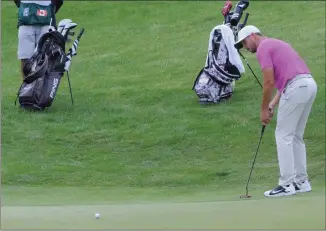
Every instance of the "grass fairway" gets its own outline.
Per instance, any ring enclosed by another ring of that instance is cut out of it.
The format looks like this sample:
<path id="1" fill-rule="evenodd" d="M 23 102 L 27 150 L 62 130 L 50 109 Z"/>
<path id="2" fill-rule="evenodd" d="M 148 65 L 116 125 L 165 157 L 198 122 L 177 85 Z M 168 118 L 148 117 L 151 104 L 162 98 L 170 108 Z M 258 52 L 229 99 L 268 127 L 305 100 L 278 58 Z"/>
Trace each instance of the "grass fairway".
<path id="1" fill-rule="evenodd" d="M 325 53 L 325 2 L 281 2 L 253 1 L 247 10 L 250 14 L 249 23 L 255 25 L 266 35 L 288 41 L 303 57 L 312 71 L 318 85 L 318 94 L 306 129 L 305 138 L 308 155 L 308 171 L 314 192 L 289 198 L 263 198 L 263 192 L 277 184 L 278 174 L 277 158 L 274 135 L 275 119 L 266 129 L 250 185 L 252 199 L 243 201 L 238 198 L 243 193 L 260 133 L 259 113 L 261 98 L 261 89 L 247 67 L 246 74 L 236 84 L 236 89 L 231 101 L 214 106 L 203 107 L 198 104 L 195 94 L 191 90 L 194 79 L 205 63 L 209 34 L 213 27 L 222 22 L 221 9 L 223 2 L 102 2 L 66 1 L 58 15 L 58 19 L 70 18 L 86 30 L 78 48 L 78 54 L 73 60 L 70 72 L 75 105 L 71 105 L 67 78 L 63 78 L 51 109 L 41 113 L 21 112 L 14 103 L 20 83 L 19 63 L 16 56 L 17 48 L 17 10 L 13 2 L 2 2 L 2 70 L 1 77 L 2 99 L 2 126 L 1 135 L 3 187 L 2 198 L 1 229 L 18 228 L 34 229 L 99 228 L 126 228 L 199 229 L 210 228 L 233 229 L 324 229 L 325 225 Z M 255 55 L 243 52 L 257 76 L 261 75 Z M 103 215 L 98 221 L 94 217 L 96 211 Z"/>

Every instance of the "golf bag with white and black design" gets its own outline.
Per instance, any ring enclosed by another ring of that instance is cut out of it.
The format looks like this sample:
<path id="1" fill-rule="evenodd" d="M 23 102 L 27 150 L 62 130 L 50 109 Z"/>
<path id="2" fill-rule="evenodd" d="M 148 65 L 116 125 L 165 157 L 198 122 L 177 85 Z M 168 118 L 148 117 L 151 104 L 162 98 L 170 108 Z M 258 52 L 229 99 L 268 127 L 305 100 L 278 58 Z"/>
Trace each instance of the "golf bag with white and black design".
<path id="1" fill-rule="evenodd" d="M 23 82 L 21 85 L 17 94 L 17 98 L 22 109 L 43 110 L 47 107 L 51 106 L 57 93 L 60 82 L 65 72 L 67 72 L 70 92 L 72 102 L 73 104 L 73 100 L 69 76 L 69 68 L 71 64 L 71 60 L 72 56 L 77 55 L 76 50 L 80 39 L 84 31 L 82 28 L 80 33 L 69 50 L 68 54 L 66 54 L 65 49 L 66 43 L 70 36 L 74 35 L 71 29 L 78 25 L 74 23 L 62 20 L 59 24 L 58 30 L 52 27 L 50 27 L 48 32 L 42 35 L 39 40 L 33 56 L 27 60 L 23 68 L 24 78 Z M 64 21 L 64 26 L 62 23 Z"/>
<path id="2" fill-rule="evenodd" d="M 199 103 L 218 103 L 222 100 L 227 100 L 232 96 L 233 92 L 234 81 L 240 79 L 243 68 L 241 60 L 236 50 L 233 46 L 235 42 L 232 39 L 233 34 L 231 29 L 225 25 L 215 26 L 210 35 L 208 53 L 205 67 L 200 71 L 195 80 L 193 88 L 199 98 Z"/>
<path id="3" fill-rule="evenodd" d="M 194 90 L 199 99 L 199 103 L 203 104 L 212 103 L 217 104 L 224 100 L 230 99 L 234 92 L 235 82 L 241 78 L 241 74 L 245 72 L 245 70 L 239 54 L 234 46 L 237 33 L 237 31 L 245 25 L 245 23 L 239 25 L 238 23 L 242 15 L 242 11 L 238 9 L 239 2 L 235 11 L 240 11 L 240 15 L 237 16 L 237 22 L 234 27 L 230 22 L 232 18 L 233 12 L 229 12 L 230 8 L 229 7 L 228 12 L 223 12 L 225 19 L 223 24 L 215 26 L 210 33 L 208 48 L 208 52 L 204 68 L 201 69 L 194 82 L 192 90 Z"/>

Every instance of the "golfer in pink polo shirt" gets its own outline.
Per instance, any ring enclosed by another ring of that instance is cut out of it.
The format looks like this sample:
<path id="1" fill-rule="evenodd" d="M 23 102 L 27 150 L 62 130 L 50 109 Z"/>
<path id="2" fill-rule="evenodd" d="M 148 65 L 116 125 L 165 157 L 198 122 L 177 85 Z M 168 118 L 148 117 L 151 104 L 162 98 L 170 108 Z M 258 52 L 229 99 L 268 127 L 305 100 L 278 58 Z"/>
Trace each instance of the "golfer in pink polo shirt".
<path id="1" fill-rule="evenodd" d="M 236 49 L 246 48 L 250 53 L 255 53 L 263 73 L 263 94 L 261 106 L 260 118 L 263 125 L 267 125 L 272 118 L 275 107 L 278 103 L 277 122 L 275 133 L 280 174 L 279 182 L 277 187 L 264 193 L 265 196 L 270 197 L 293 195 L 299 192 L 307 192 L 311 191 L 311 186 L 308 177 L 306 159 L 306 150 L 303 138 L 305 129 L 310 112 L 317 93 L 317 86 L 308 67 L 296 51 L 287 43 L 281 40 L 263 36 L 257 27 L 249 25 L 239 31 L 238 36 L 238 40 L 235 45 Z M 272 97 L 274 88 L 278 89 L 274 97 Z"/>

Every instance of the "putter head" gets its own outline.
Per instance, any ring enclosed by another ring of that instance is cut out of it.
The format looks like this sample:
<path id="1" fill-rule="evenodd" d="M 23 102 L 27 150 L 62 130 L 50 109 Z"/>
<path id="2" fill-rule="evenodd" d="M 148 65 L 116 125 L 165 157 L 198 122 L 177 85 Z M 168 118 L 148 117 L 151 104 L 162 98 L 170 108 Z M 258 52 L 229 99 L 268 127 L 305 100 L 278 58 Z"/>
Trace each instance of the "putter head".
<path id="1" fill-rule="evenodd" d="M 247 199 L 253 197 L 249 195 L 241 195 L 240 198 L 243 199 Z"/>

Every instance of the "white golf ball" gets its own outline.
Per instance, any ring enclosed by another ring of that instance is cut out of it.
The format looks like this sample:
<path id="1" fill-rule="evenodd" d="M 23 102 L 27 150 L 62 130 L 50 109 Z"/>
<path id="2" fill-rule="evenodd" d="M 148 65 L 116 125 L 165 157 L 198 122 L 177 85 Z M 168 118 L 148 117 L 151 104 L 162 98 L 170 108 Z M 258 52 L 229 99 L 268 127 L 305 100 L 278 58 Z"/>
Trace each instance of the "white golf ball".
<path id="1" fill-rule="evenodd" d="M 98 213 L 96 213 L 95 216 L 96 219 L 99 219 L 100 218 L 100 214 Z"/>

